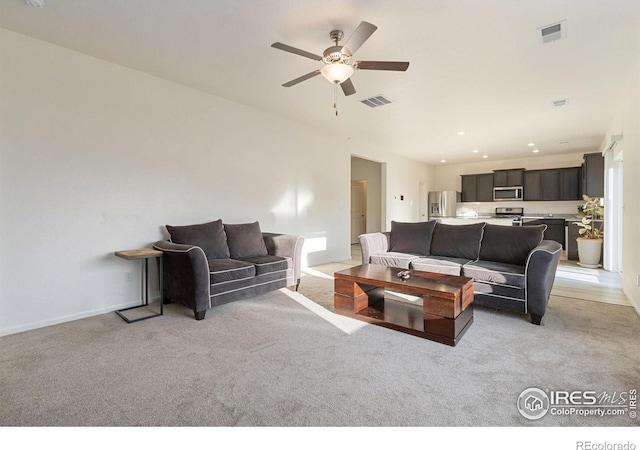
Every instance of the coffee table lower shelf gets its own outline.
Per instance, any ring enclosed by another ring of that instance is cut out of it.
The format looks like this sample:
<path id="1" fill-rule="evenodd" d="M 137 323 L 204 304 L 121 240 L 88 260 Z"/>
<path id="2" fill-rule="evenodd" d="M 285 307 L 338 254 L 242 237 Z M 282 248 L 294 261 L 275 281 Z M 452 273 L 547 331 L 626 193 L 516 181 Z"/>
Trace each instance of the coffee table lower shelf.
<path id="1" fill-rule="evenodd" d="M 415 305 L 391 299 L 386 298 L 380 300 L 357 312 L 351 312 L 337 308 L 335 309 L 336 313 L 380 326 L 452 346 L 456 345 L 473 322 L 473 305 L 468 306 L 457 318 L 453 319 L 423 313 L 422 305 Z"/>

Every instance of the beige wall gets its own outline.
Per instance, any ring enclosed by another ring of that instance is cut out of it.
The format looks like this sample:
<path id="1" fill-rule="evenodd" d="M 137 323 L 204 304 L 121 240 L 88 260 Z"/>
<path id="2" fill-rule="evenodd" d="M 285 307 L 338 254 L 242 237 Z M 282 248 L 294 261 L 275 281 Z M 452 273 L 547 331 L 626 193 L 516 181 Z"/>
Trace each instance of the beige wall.
<path id="1" fill-rule="evenodd" d="M 166 235 L 164 224 L 182 225 L 220 219 L 233 223 L 259 220 L 263 230 L 304 235 L 306 260 L 309 265 L 350 259 L 350 161 L 352 153 L 387 164 L 386 183 L 392 193 L 414 188 L 428 176 L 427 166 L 353 140 L 336 141 L 298 123 L 0 28 L 0 299 L 0 336 L 106 312 L 139 303 L 139 265 L 114 257 L 114 251 L 147 246 Z M 417 219 L 417 210 L 392 203 L 387 209 L 388 218 Z M 151 297 L 158 297 L 157 279 L 152 269 Z M 127 272 L 133 272 L 132 282 L 126 282 Z"/>
<path id="2" fill-rule="evenodd" d="M 618 113 L 611 123 L 603 147 L 607 146 L 610 141 L 610 136 L 622 134 L 623 138 L 616 146 L 613 152 L 617 155 L 622 153 L 623 159 L 623 265 L 622 272 L 623 290 L 640 315 L 640 288 L 637 283 L 640 275 L 640 236 L 638 232 L 640 220 L 640 119 L 640 63 L 637 63 L 635 70 L 629 77 L 627 81 L 627 90 L 619 105 Z"/>

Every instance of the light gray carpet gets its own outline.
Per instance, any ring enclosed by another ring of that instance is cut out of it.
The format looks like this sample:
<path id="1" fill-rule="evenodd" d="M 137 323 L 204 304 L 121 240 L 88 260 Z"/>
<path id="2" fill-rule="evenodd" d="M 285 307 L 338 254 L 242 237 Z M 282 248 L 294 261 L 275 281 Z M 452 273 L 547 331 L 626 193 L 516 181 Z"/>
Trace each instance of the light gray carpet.
<path id="1" fill-rule="evenodd" d="M 533 422 L 520 416 L 515 401 L 525 388 L 619 392 L 640 387 L 640 321 L 632 308 L 553 297 L 543 327 L 533 326 L 522 316 L 476 307 L 474 324 L 455 348 L 339 316 L 329 311 L 332 303 L 332 280 L 305 275 L 299 294 L 281 290 L 251 300 L 235 302 L 209 311 L 204 321 L 194 321 L 192 313 L 180 305 L 167 305 L 164 316 L 128 325 L 114 313 L 0 338 L 0 426 L 482 426 L 637 426 L 640 422 L 627 416 L 617 417 L 548 416 Z M 316 298 L 312 302 L 301 294 Z"/>

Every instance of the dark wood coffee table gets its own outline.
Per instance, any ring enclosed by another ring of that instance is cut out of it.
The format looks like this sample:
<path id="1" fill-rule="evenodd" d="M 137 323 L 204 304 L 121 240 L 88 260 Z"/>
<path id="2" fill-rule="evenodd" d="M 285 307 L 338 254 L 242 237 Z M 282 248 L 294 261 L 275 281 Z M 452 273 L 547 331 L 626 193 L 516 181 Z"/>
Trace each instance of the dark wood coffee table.
<path id="1" fill-rule="evenodd" d="M 404 281 L 396 276 L 402 269 L 369 264 L 365 264 L 334 273 L 334 302 L 335 312 L 367 322 L 453 346 L 457 344 L 473 321 L 473 283 L 471 278 L 435 273 L 411 270 L 409 279 Z M 422 297 L 422 305 L 414 304 L 385 297 L 385 289 L 411 295 Z"/>

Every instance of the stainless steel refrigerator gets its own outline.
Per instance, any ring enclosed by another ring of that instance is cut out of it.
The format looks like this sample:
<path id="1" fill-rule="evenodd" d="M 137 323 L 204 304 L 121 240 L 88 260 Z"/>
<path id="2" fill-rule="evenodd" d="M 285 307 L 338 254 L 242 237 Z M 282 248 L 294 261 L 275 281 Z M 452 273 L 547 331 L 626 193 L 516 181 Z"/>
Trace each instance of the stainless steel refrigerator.
<path id="1" fill-rule="evenodd" d="M 461 193 L 456 191 L 433 191 L 428 193 L 428 203 L 429 219 L 434 219 L 448 217 L 456 217 L 456 210 L 458 202 L 461 200 Z"/>

